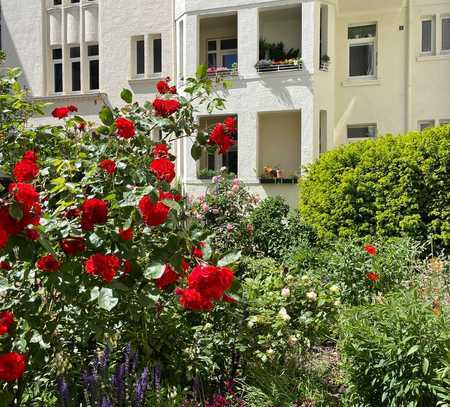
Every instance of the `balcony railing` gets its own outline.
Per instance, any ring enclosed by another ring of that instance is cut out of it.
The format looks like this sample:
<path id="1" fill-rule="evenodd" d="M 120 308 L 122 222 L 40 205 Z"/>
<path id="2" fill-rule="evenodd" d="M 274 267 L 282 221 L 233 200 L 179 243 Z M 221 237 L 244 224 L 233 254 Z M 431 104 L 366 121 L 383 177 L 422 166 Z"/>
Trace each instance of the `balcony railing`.
<path id="1" fill-rule="evenodd" d="M 270 72 L 293 71 L 293 70 L 297 71 L 303 69 L 303 65 L 301 60 L 285 61 L 278 62 L 269 60 L 261 60 L 255 65 L 257 72 L 261 73 Z"/>
<path id="2" fill-rule="evenodd" d="M 207 73 L 208 77 L 215 77 L 232 76 L 236 76 L 238 75 L 238 71 L 237 67 L 233 68 L 220 67 L 217 67 L 213 68 L 208 68 Z"/>

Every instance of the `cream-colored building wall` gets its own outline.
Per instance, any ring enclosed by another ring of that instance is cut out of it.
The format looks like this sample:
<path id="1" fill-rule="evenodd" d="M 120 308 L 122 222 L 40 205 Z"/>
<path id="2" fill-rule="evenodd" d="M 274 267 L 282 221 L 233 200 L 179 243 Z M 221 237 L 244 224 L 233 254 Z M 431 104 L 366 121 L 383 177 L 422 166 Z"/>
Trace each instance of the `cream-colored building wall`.
<path id="1" fill-rule="evenodd" d="M 281 169 L 286 177 L 290 177 L 294 175 L 298 175 L 301 163 L 300 161 L 301 141 L 300 137 L 301 131 L 301 112 L 271 112 L 259 114 L 259 176 L 263 173 L 264 166 L 268 166 Z"/>

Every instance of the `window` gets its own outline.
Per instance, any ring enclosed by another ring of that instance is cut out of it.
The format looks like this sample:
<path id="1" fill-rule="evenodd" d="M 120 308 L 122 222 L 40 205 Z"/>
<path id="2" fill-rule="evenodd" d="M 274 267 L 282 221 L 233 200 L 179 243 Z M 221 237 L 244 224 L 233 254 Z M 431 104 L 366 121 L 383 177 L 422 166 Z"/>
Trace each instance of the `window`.
<path id="1" fill-rule="evenodd" d="M 422 120 L 424 121 L 419 121 L 419 126 L 418 126 L 420 131 L 422 131 L 428 128 L 431 128 L 435 126 L 435 121 L 433 120 Z"/>
<path id="2" fill-rule="evenodd" d="M 80 47 L 71 47 L 69 51 L 70 60 L 71 74 L 72 91 L 81 91 L 81 72 L 80 51 Z"/>
<path id="3" fill-rule="evenodd" d="M 421 24 L 421 50 L 422 54 L 432 54 L 434 51 L 435 26 L 433 17 L 427 17 L 422 19 Z"/>
<path id="4" fill-rule="evenodd" d="M 136 75 L 144 75 L 145 73 L 145 43 L 144 39 L 138 39 L 136 42 Z"/>
<path id="5" fill-rule="evenodd" d="M 132 75 L 139 77 L 149 77 L 154 74 L 161 74 L 162 70 L 162 40 L 160 34 L 152 34 L 152 35 L 136 37 L 132 39 Z"/>
<path id="6" fill-rule="evenodd" d="M 77 3 L 81 2 L 79 1 L 81 0 L 71 0 L 71 2 L 72 4 Z"/>
<path id="7" fill-rule="evenodd" d="M 153 41 L 153 73 L 161 73 L 162 71 L 162 42 L 161 38 L 154 38 Z"/>
<path id="8" fill-rule="evenodd" d="M 237 39 L 235 38 L 231 39 L 207 40 L 208 60 L 208 68 L 213 68 L 224 67 L 230 69 L 234 68 L 238 61 L 237 46 L 238 48 Z"/>
<path id="9" fill-rule="evenodd" d="M 374 23 L 373 25 L 356 26 L 348 28 L 349 56 L 349 77 L 376 77 L 376 43 L 377 27 Z"/>
<path id="10" fill-rule="evenodd" d="M 52 55 L 53 77 L 53 92 L 58 93 L 63 92 L 63 67 L 62 48 L 52 48 Z"/>
<path id="11" fill-rule="evenodd" d="M 441 126 L 445 125 L 450 124 L 450 119 L 441 119 L 443 120 L 439 120 L 441 121 L 439 122 Z"/>
<path id="12" fill-rule="evenodd" d="M 442 19 L 442 51 L 450 52 L 450 17 L 446 17 Z"/>
<path id="13" fill-rule="evenodd" d="M 89 77 L 89 90 L 99 90 L 99 48 L 97 43 L 92 45 L 88 45 L 87 49 L 88 55 Z"/>
<path id="14" fill-rule="evenodd" d="M 363 124 L 361 125 L 349 125 L 347 128 L 347 138 L 350 139 L 368 138 L 372 138 L 376 137 L 377 132 L 377 128 L 376 124 Z"/>
<path id="15" fill-rule="evenodd" d="M 53 4 L 54 6 L 58 6 L 62 4 L 62 0 L 53 0 Z"/>

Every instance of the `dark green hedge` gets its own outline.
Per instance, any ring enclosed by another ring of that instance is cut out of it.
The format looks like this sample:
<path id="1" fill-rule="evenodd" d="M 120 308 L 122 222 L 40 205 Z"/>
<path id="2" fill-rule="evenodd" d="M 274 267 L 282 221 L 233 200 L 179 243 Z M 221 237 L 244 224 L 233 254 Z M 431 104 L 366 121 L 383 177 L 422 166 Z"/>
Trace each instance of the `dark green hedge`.
<path id="1" fill-rule="evenodd" d="M 450 244 L 450 125 L 427 130 L 421 133 L 413 132 L 400 136 L 388 135 L 372 140 L 349 144 L 324 154 L 307 169 L 307 176 L 300 182 L 300 213 L 305 223 L 312 227 L 320 238 L 382 236 L 410 236 L 415 239 L 425 241 L 432 237 L 435 245 L 448 248 Z"/>

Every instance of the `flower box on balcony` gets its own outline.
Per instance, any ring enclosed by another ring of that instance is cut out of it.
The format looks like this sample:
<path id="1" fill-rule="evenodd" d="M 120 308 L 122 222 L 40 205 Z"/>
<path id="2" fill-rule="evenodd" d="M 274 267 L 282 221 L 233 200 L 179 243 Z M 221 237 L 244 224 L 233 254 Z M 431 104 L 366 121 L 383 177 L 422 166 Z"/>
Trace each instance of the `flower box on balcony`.
<path id="1" fill-rule="evenodd" d="M 298 183 L 298 178 L 294 177 L 290 178 L 274 178 L 264 177 L 260 177 L 259 179 L 261 184 L 289 184 L 293 185 Z"/>
<path id="2" fill-rule="evenodd" d="M 214 77 L 233 76 L 237 76 L 238 74 L 237 68 L 233 68 L 219 67 L 211 67 L 213 68 L 208 68 L 207 73 L 208 77 Z"/>
<path id="3" fill-rule="evenodd" d="M 267 72 L 274 72 L 294 70 L 302 70 L 302 61 L 299 59 L 292 59 L 288 60 L 279 61 L 265 60 L 261 60 L 257 62 L 255 66 L 258 72 L 262 73 Z"/>

